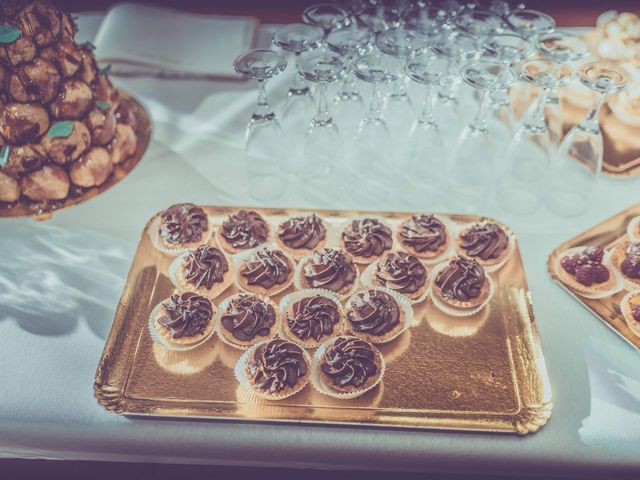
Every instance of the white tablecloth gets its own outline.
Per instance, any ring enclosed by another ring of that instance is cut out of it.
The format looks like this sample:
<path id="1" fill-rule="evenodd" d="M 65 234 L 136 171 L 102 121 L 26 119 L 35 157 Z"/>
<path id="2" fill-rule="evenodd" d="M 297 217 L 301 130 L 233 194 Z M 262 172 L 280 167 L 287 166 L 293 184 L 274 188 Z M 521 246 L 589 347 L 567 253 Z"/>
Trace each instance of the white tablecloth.
<path id="1" fill-rule="evenodd" d="M 155 121 L 154 140 L 145 158 L 129 177 L 102 196 L 74 208 L 56 213 L 51 221 L 39 224 L 30 219 L 0 221 L 0 457 L 9 457 L 293 466 L 298 467 L 477 471 L 516 472 L 640 470 L 640 368 L 640 355 L 550 281 L 546 271 L 546 256 L 559 243 L 639 200 L 640 178 L 625 181 L 605 179 L 599 185 L 588 214 L 570 220 L 560 219 L 542 210 L 531 216 L 510 216 L 491 205 L 485 213 L 499 218 L 514 229 L 519 239 L 553 389 L 555 407 L 550 422 L 539 433 L 522 438 L 506 435 L 274 425 L 254 423 L 133 419 L 106 412 L 93 398 L 92 385 L 95 371 L 141 229 L 150 215 L 173 202 L 190 201 L 211 204 L 254 204 L 242 190 L 247 181 L 239 146 L 242 129 L 255 100 L 255 90 L 251 84 L 130 79 L 116 82 L 145 101 Z M 295 191 L 271 206 L 311 207 Z M 99 23 L 83 15 L 80 29 L 86 39 Z M 392 199 L 385 209 L 411 209 Z M 271 85 L 281 97 L 285 79 Z M 367 205 L 344 205 L 366 209 Z"/>

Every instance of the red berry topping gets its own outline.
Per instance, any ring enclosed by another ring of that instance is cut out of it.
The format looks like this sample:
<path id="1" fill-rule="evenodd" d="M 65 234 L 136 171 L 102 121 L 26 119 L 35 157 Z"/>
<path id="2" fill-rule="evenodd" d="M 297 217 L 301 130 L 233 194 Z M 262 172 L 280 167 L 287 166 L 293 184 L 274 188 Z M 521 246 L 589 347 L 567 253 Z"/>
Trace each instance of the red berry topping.
<path id="1" fill-rule="evenodd" d="M 594 279 L 595 283 L 603 283 L 609 280 L 610 274 L 608 269 L 602 264 L 593 264 Z"/>
<path id="2" fill-rule="evenodd" d="M 635 320 L 639 322 L 640 322 L 640 304 L 636 304 L 631 307 L 631 309 L 632 315 L 634 319 Z"/>
<path id="3" fill-rule="evenodd" d="M 602 248 L 598 247 L 588 247 L 584 249 L 583 254 L 592 262 L 597 263 L 601 263 L 603 259 L 604 252 Z"/>
<path id="4" fill-rule="evenodd" d="M 562 257 L 561 264 L 562 266 L 565 271 L 572 275 L 575 275 L 575 271 L 577 267 L 579 264 L 577 258 L 577 256 L 573 255 L 571 256 L 567 256 L 563 258 Z"/>
<path id="5" fill-rule="evenodd" d="M 576 269 L 575 277 L 577 281 L 583 285 L 587 286 L 591 286 L 594 282 L 595 278 L 594 269 L 592 265 L 586 264 L 578 266 Z"/>

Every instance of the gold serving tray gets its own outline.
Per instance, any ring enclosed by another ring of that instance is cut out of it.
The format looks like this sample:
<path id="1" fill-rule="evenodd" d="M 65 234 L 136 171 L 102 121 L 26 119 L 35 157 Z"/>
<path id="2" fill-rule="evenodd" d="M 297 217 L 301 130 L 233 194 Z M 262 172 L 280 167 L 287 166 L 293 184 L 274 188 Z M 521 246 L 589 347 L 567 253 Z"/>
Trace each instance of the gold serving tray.
<path id="1" fill-rule="evenodd" d="M 611 296 L 600 299 L 590 299 L 578 295 L 561 281 L 555 272 L 553 266 L 562 252 L 570 248 L 581 246 L 598 246 L 606 250 L 610 249 L 627 240 L 626 230 L 628 222 L 634 217 L 640 215 L 640 203 L 619 213 L 574 238 L 564 243 L 552 251 L 548 258 L 547 267 L 551 278 L 555 281 L 574 298 L 625 340 L 636 348 L 640 350 L 640 337 L 634 335 L 627 325 L 621 313 L 620 303 L 627 291 L 623 290 Z"/>
<path id="2" fill-rule="evenodd" d="M 416 324 L 381 349 L 387 365 L 382 383 L 356 400 L 338 400 L 319 394 L 309 385 L 300 393 L 281 401 L 254 400 L 238 385 L 232 370 L 242 352 L 213 337 L 203 345 L 186 353 L 168 352 L 153 342 L 148 331 L 148 318 L 153 307 L 174 292 L 166 271 L 173 258 L 156 251 L 148 238 L 149 223 L 143 233 L 97 370 L 94 388 L 97 399 L 105 408 L 122 414 L 193 418 L 198 417 L 252 421 L 272 421 L 400 427 L 495 431 L 523 434 L 537 431 L 548 421 L 552 407 L 550 387 L 518 245 L 506 265 L 493 275 L 496 293 L 488 306 L 475 316 L 464 318 L 449 317 L 439 312 L 428 300 L 414 306 Z M 337 231 L 351 218 L 365 215 L 379 217 L 394 229 L 407 214 L 381 212 L 317 211 Z M 302 212 L 296 209 L 255 209 L 275 225 L 290 215 Z M 217 225 L 237 207 L 204 207 Z M 478 216 L 450 215 L 457 225 L 482 219 Z M 291 288 L 273 297 L 276 302 L 295 287 Z M 222 296 L 234 294 L 237 288 L 231 287 Z"/>
<path id="3" fill-rule="evenodd" d="M 52 202 L 44 209 L 35 206 L 41 204 L 32 202 L 22 198 L 15 204 L 6 204 L 0 205 L 0 217 L 13 217 L 32 216 L 38 220 L 46 220 L 52 217 L 53 211 L 73 206 L 86 201 L 106 191 L 125 177 L 135 168 L 142 158 L 150 142 L 152 128 L 150 119 L 146 111 L 139 102 L 128 94 L 120 90 L 121 101 L 130 107 L 137 121 L 136 132 L 138 141 L 136 151 L 128 158 L 114 166 L 114 170 L 107 180 L 100 186 L 84 189 L 80 195 L 69 197 L 59 202 Z"/>

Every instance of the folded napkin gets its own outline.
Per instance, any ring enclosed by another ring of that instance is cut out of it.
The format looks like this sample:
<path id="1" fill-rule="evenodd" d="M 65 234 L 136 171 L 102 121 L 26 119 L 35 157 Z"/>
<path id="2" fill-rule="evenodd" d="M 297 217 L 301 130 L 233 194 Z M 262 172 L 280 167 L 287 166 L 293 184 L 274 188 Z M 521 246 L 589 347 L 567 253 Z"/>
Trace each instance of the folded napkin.
<path id="1" fill-rule="evenodd" d="M 144 5 L 118 4 L 108 11 L 95 38 L 97 57 L 101 64 L 112 64 L 111 74 L 125 76 L 151 76 L 165 78 L 242 79 L 233 69 L 233 61 L 237 53 L 252 48 L 259 23 L 256 18 L 204 15 Z"/>

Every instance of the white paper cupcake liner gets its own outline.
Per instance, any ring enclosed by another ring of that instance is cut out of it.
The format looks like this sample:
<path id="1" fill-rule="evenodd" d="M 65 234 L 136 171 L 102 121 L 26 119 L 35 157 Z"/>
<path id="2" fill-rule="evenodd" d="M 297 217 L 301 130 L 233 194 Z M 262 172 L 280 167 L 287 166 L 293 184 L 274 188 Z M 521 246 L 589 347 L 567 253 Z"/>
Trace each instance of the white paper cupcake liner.
<path id="1" fill-rule="evenodd" d="M 158 213 L 150 223 L 147 230 L 149 235 L 150 240 L 155 249 L 166 255 L 176 256 L 181 254 L 196 246 L 196 243 L 186 246 L 169 247 L 163 242 L 159 234 L 160 218 L 161 213 Z M 208 230 L 201 240 L 197 244 L 198 245 L 210 244 L 213 245 L 212 240 L 214 236 L 214 226 L 210 217 L 208 217 Z"/>
<path id="2" fill-rule="evenodd" d="M 294 280 L 296 269 L 296 262 L 288 253 L 283 251 L 279 248 L 271 245 L 263 245 L 251 250 L 234 255 L 232 259 L 234 266 L 234 278 L 236 286 L 241 290 L 246 292 L 264 296 L 274 296 L 284 291 L 291 286 Z M 288 280 L 284 284 L 275 285 L 267 291 L 262 291 L 266 289 L 258 288 L 254 290 L 250 287 L 246 286 L 240 281 L 242 264 L 247 259 L 255 252 L 264 248 L 281 251 L 290 261 L 293 271 Z"/>
<path id="3" fill-rule="evenodd" d="M 447 217 L 436 214 L 431 214 L 437 219 L 441 221 L 445 225 L 446 229 L 448 244 L 447 248 L 441 253 L 431 258 L 423 258 L 420 254 L 409 247 L 404 245 L 399 236 L 400 226 L 412 216 L 405 218 L 399 223 L 395 231 L 394 239 L 397 244 L 397 248 L 407 253 L 409 253 L 415 256 L 424 264 L 428 266 L 432 266 L 437 264 L 450 257 L 455 251 L 455 243 L 458 233 L 458 226 L 451 220 Z"/>
<path id="4" fill-rule="evenodd" d="M 234 283 L 236 273 L 235 270 L 235 263 L 223 252 L 228 263 L 229 269 L 224 275 L 223 282 L 217 283 L 213 285 L 212 289 L 208 289 L 203 287 L 197 288 L 193 285 L 188 284 L 186 281 L 181 281 L 179 271 L 184 259 L 189 254 L 189 249 L 176 257 L 171 263 L 168 268 L 168 274 L 169 278 L 178 291 L 183 292 L 190 291 L 206 297 L 210 299 L 213 299 L 219 296 Z"/>
<path id="5" fill-rule="evenodd" d="M 325 380 L 322 375 L 320 365 L 323 356 L 327 349 L 337 340 L 338 336 L 328 340 L 319 346 L 314 355 L 312 360 L 311 375 L 310 381 L 313 387 L 320 393 L 337 399 L 346 400 L 356 398 L 371 390 L 380 384 L 384 376 L 385 370 L 385 359 L 381 352 L 373 345 L 379 356 L 380 362 L 380 373 L 378 379 L 369 386 L 357 391 L 349 392 L 339 392 L 334 390 L 327 386 Z"/>
<path id="6" fill-rule="evenodd" d="M 640 216 L 636 216 L 630 220 L 627 226 L 627 235 L 630 241 L 635 242 L 640 240 L 639 228 L 640 224 Z"/>
<path id="7" fill-rule="evenodd" d="M 627 325 L 633 334 L 640 337 L 640 322 L 636 321 L 632 316 L 628 314 L 625 307 L 630 301 L 631 297 L 635 296 L 640 295 L 640 289 L 636 289 L 635 291 L 631 291 L 626 294 L 622 299 L 620 303 L 620 308 L 624 319 Z"/>
<path id="8" fill-rule="evenodd" d="M 599 299 L 608 297 L 615 294 L 624 288 L 624 281 L 621 275 L 613 265 L 611 261 L 611 251 L 605 251 L 604 254 L 602 263 L 607 266 L 612 276 L 614 276 L 615 281 L 614 285 L 611 289 L 599 291 L 589 291 L 589 287 L 580 288 L 563 282 L 568 287 L 577 294 L 583 297 L 591 299 Z M 586 246 L 580 246 L 568 249 L 561 253 L 556 259 L 554 263 L 554 269 L 558 277 L 562 282 L 562 275 L 566 274 L 561 264 L 561 260 L 565 257 L 581 252 Z"/>
<path id="9" fill-rule="evenodd" d="M 473 222 L 466 224 L 460 226 L 453 243 L 454 249 L 456 253 L 466 257 L 474 259 L 483 266 L 486 272 L 492 273 L 495 272 L 504 266 L 511 257 L 515 249 L 516 239 L 515 234 L 505 225 L 496 221 L 491 221 L 487 220 L 480 222 Z M 464 249 L 458 247 L 457 242 L 459 235 L 467 229 L 476 224 L 485 224 L 487 223 L 494 223 L 500 227 L 507 234 L 509 241 L 507 248 L 507 252 L 503 259 L 499 262 L 491 265 L 486 265 L 482 259 L 468 255 Z"/>
<path id="10" fill-rule="evenodd" d="M 172 344 L 165 339 L 158 331 L 155 323 L 155 319 L 163 303 L 169 299 L 164 299 L 155 306 L 150 315 L 148 322 L 148 330 L 153 341 L 161 345 L 168 350 L 179 352 L 191 350 L 202 345 L 212 337 L 216 328 L 216 323 L 206 336 L 196 342 L 184 345 L 180 345 Z M 216 322 L 216 306 L 212 303 L 213 308 L 214 310 L 211 322 Z"/>
<path id="11" fill-rule="evenodd" d="M 294 273 L 293 284 L 297 290 L 303 290 L 313 288 L 323 288 L 319 287 L 313 287 L 305 286 L 302 282 L 302 270 L 305 263 L 313 254 L 311 254 L 304 257 L 298 262 Z M 356 264 L 355 270 L 356 274 L 353 284 L 345 293 L 334 292 L 327 289 L 323 289 L 329 291 L 338 297 L 341 301 L 347 298 L 357 291 L 360 283 L 360 271 Z M 352 258 L 349 254 L 345 253 L 348 258 Z"/>
<path id="12" fill-rule="evenodd" d="M 396 246 L 397 240 L 394 235 L 394 230 L 386 221 L 374 216 L 360 216 L 358 217 L 349 218 L 341 227 L 337 237 L 339 248 L 351 256 L 356 264 L 363 265 L 367 265 L 375 261 L 387 252 L 388 250 L 383 251 L 380 255 L 373 255 L 369 257 L 360 257 L 348 252 L 342 239 L 342 234 L 350 225 L 354 221 L 361 221 L 365 219 L 373 219 L 377 220 L 391 231 L 392 245 L 391 250 Z"/>
<path id="13" fill-rule="evenodd" d="M 489 286 L 489 293 L 486 299 L 478 306 L 474 308 L 464 309 L 458 309 L 452 306 L 450 306 L 441 301 L 433 291 L 436 279 L 439 274 L 450 263 L 447 261 L 435 266 L 432 272 L 430 287 L 429 287 L 431 299 L 434 305 L 445 314 L 458 317 L 467 317 L 478 313 L 492 300 L 494 293 L 494 284 L 490 275 L 485 275 Z"/>
<path id="14" fill-rule="evenodd" d="M 367 266 L 361 275 L 361 281 L 362 285 L 369 289 L 376 288 L 389 288 L 387 287 L 381 287 L 374 282 L 374 276 L 378 261 L 376 261 Z M 425 282 L 424 291 L 417 297 L 413 298 L 400 292 L 396 292 L 398 294 L 403 296 L 413 305 L 423 302 L 427 297 L 429 293 L 429 289 L 430 273 L 426 267 L 427 271 L 427 275 Z M 389 289 L 390 290 L 395 292 L 396 291 Z"/>
<path id="15" fill-rule="evenodd" d="M 621 267 L 621 262 L 614 262 L 614 254 L 616 253 L 617 247 L 611 250 L 609 258 L 612 265 L 618 275 L 619 275 L 623 282 L 623 289 L 630 292 L 635 290 L 640 289 L 640 279 L 634 280 L 628 277 L 622 272 Z M 626 246 L 626 244 L 619 245 L 624 249 Z M 624 251 L 621 254 L 626 255 Z"/>
<path id="16" fill-rule="evenodd" d="M 294 249 L 281 242 L 278 236 L 279 226 L 290 219 L 310 216 L 316 212 L 302 212 L 300 213 L 290 215 L 278 222 L 274 222 L 271 226 L 273 233 L 273 243 L 275 247 L 282 250 L 297 260 L 312 253 L 316 250 L 332 247 L 335 243 L 336 234 L 336 230 L 334 226 L 328 222 L 325 218 L 317 214 L 315 215 L 320 219 L 326 230 L 325 239 L 312 249 Z"/>
<path id="17" fill-rule="evenodd" d="M 224 299 L 218 306 L 216 313 L 216 321 L 214 329 L 221 341 L 227 345 L 240 350 L 248 350 L 253 346 L 262 342 L 271 340 L 276 337 L 281 330 L 281 327 L 283 316 L 280 309 L 270 297 L 248 292 L 240 292 Z M 235 343 L 226 337 L 222 331 L 223 327 L 222 322 L 222 317 L 226 311 L 231 301 L 241 295 L 250 295 L 255 296 L 266 303 L 270 304 L 274 309 L 276 313 L 276 317 L 275 324 L 271 328 L 269 337 L 256 337 L 255 342 L 250 345 L 244 345 Z"/>
<path id="18" fill-rule="evenodd" d="M 303 341 L 293 335 L 288 334 L 286 328 L 287 317 L 286 312 L 288 307 L 297 301 L 307 297 L 319 295 L 329 299 L 337 305 L 339 311 L 340 319 L 338 323 L 334 326 L 334 330 L 331 336 L 339 335 L 345 330 L 345 316 L 344 309 L 340 300 L 333 292 L 325 289 L 304 289 L 290 293 L 282 298 L 279 305 L 282 317 L 282 321 L 280 325 L 280 336 L 295 343 L 304 348 L 311 349 L 317 348 L 322 342 L 312 341 Z"/>
<path id="19" fill-rule="evenodd" d="M 270 395 L 253 388 L 247 376 L 245 367 L 249 358 L 253 355 L 257 348 L 262 344 L 267 343 L 272 340 L 267 340 L 254 345 L 241 356 L 234 369 L 234 374 L 239 384 L 249 393 L 258 398 L 265 400 L 279 401 L 290 397 L 303 390 L 309 382 L 310 375 L 307 375 L 307 379 L 294 389 L 290 389 L 287 393 L 278 395 Z M 301 348 L 309 369 L 312 369 L 312 361 L 310 356 L 304 348 Z"/>
<path id="20" fill-rule="evenodd" d="M 369 341 L 374 344 L 382 344 L 390 342 L 396 338 L 407 329 L 413 326 L 414 322 L 414 313 L 411 303 L 406 297 L 386 288 L 376 287 L 366 290 L 375 290 L 384 292 L 392 296 L 399 306 L 403 313 L 404 323 L 400 329 L 393 335 L 388 337 L 384 336 L 378 338 L 373 335 L 369 335 L 355 331 L 351 326 L 350 322 L 347 315 L 345 315 L 345 324 L 348 331 L 352 333 L 352 335 Z M 364 291 L 357 291 L 345 302 L 345 312 L 348 313 L 351 302 L 355 296 Z"/>

